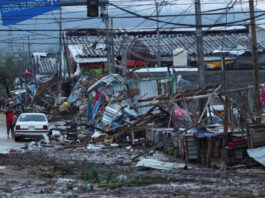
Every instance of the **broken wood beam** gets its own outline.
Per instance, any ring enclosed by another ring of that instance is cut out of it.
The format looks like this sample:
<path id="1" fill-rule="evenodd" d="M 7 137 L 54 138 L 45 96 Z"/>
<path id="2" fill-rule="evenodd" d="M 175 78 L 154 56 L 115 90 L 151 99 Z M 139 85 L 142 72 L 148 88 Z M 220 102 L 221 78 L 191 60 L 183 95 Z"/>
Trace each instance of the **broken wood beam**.
<path id="1" fill-rule="evenodd" d="M 176 133 L 174 134 L 170 137 L 167 138 L 156 145 L 150 148 L 145 151 L 144 151 L 137 155 L 130 159 L 133 160 L 134 160 L 143 155 L 151 151 L 152 150 L 153 150 L 163 145 L 177 136 L 179 133 Z M 195 125 L 193 125 L 187 128 L 183 131 L 181 132 L 184 133 L 185 133 L 189 130 L 193 128 L 194 128 Z"/>

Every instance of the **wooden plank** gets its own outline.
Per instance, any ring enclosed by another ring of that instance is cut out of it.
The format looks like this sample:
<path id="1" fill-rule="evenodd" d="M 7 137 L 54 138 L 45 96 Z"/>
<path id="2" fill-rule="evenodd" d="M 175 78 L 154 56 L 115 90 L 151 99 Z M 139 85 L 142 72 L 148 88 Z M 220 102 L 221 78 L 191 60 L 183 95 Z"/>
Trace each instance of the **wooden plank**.
<path id="1" fill-rule="evenodd" d="M 178 137 L 176 136 L 180 134 L 178 133 L 173 134 L 172 136 L 167 138 L 156 145 L 150 148 L 145 151 L 144 151 L 137 155 L 132 158 L 131 160 L 134 160 L 143 155 L 151 151 L 152 150 L 153 150 L 163 145 L 169 141 L 171 141 L 173 138 Z M 185 133 L 189 130 L 195 127 L 195 125 L 193 125 L 185 129 L 182 133 Z"/>
<path id="2" fill-rule="evenodd" d="M 124 93 L 130 97 L 133 97 L 134 95 L 138 95 L 140 92 L 138 88 L 134 89 L 129 89 L 128 87 L 128 90 L 125 90 Z"/>
<path id="3" fill-rule="evenodd" d="M 135 135 L 133 131 L 131 133 L 131 144 L 134 145 L 135 143 Z"/>
<path id="4" fill-rule="evenodd" d="M 227 94 L 225 97 L 224 115 L 224 130 L 225 142 L 225 146 L 228 146 L 228 133 L 229 117 L 229 108 L 230 110 L 229 102 L 230 98 Z"/>
<path id="5" fill-rule="evenodd" d="M 207 156 L 207 167 L 210 167 L 211 165 L 212 154 L 213 144 L 213 139 L 211 138 L 209 138 L 208 141 Z"/>
<path id="6" fill-rule="evenodd" d="M 128 131 L 128 129 L 136 125 L 142 121 L 144 117 L 146 119 L 145 117 L 151 113 L 156 107 L 155 105 L 154 107 L 153 107 L 145 114 L 141 116 L 135 121 L 131 124 L 127 124 L 121 129 L 113 135 L 114 137 L 115 138 L 116 138 L 124 133 Z"/>
<path id="7" fill-rule="evenodd" d="M 201 163 L 201 143 L 199 138 L 196 138 L 196 142 L 197 152 L 197 161 L 200 165 Z"/>

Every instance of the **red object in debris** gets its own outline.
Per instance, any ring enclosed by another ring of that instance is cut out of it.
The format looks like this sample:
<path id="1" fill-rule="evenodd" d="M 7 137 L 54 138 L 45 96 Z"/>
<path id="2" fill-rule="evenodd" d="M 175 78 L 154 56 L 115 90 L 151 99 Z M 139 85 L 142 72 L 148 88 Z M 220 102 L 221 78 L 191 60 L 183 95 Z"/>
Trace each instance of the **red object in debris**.
<path id="1" fill-rule="evenodd" d="M 107 102 L 106 101 L 105 99 L 104 92 L 103 94 L 102 91 L 100 91 L 96 93 L 95 99 L 93 107 L 94 109 L 95 105 L 99 99 L 101 94 L 101 92 L 102 94 L 101 99 L 101 105 L 103 105 Z M 102 110 L 103 106 L 100 107 L 100 110 Z"/>
<path id="2" fill-rule="evenodd" d="M 129 59 L 128 57 L 127 62 L 127 67 L 140 67 L 145 65 L 149 65 L 152 63 L 147 62 L 149 61 L 141 60 L 137 60 Z M 123 65 L 123 63 L 121 60 L 121 65 Z"/>
<path id="3" fill-rule="evenodd" d="M 239 140 L 241 141 L 236 141 L 230 142 L 228 143 L 228 147 L 232 148 L 232 147 L 243 144 L 247 143 L 247 140 Z"/>
<path id="4" fill-rule="evenodd" d="M 99 62 L 97 63 L 80 63 L 80 68 L 90 68 L 90 69 L 94 68 L 98 69 L 99 68 L 104 68 L 104 63 L 103 62 Z"/>
<path id="5" fill-rule="evenodd" d="M 33 77 L 33 73 L 30 69 L 26 68 L 25 75 L 30 76 L 28 77 Z"/>
<path id="6" fill-rule="evenodd" d="M 97 195 L 104 195 L 104 193 L 100 192 L 98 192 L 93 194 Z"/>

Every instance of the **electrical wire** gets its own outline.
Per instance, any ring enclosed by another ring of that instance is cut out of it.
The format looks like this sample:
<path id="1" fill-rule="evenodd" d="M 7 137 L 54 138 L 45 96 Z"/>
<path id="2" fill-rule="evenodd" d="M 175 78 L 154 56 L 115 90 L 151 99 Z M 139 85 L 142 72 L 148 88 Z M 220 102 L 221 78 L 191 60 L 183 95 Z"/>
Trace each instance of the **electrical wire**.
<path id="1" fill-rule="evenodd" d="M 28 32 L 32 31 L 30 32 L 39 31 L 47 31 L 48 32 L 53 31 L 58 32 L 58 30 L 41 30 L 27 29 L 22 29 L 17 31 L 23 31 Z M 224 24 L 227 26 L 234 25 L 232 24 Z M 5 30 L 0 30 L 1 31 L 5 32 Z M 79 19 L 81 20 L 82 19 L 80 18 L 76 20 L 80 20 Z M 44 36 L 48 36 L 46 35 L 41 35 Z M 132 1 L 130 2 L 134 2 L 136 1 Z M 138 18 L 140 17 L 135 16 Z M 164 26 L 166 24 L 165 22 Z M 193 26 L 188 26 L 191 27 Z M 118 2 L 117 0 L 116 2 Z M 159 17 L 161 17 L 160 15 Z M 121 4 L 121 1 L 120 2 Z M 176 15 L 175 16 L 176 18 Z"/>

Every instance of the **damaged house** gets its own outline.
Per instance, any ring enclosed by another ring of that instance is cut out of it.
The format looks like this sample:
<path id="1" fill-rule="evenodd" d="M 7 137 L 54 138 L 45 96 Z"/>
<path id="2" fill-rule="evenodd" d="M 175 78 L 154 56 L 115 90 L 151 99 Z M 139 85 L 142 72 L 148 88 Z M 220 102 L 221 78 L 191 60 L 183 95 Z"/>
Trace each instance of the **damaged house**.
<path id="1" fill-rule="evenodd" d="M 226 51 L 226 60 L 225 64 L 230 68 L 251 68 L 251 42 L 248 26 L 236 26 L 227 28 L 217 28 L 210 30 L 204 31 L 204 44 L 205 66 L 210 69 L 220 68 L 220 51 Z M 104 29 L 67 29 L 65 32 L 65 54 L 72 74 L 79 74 L 82 69 L 93 69 L 98 73 L 106 69 L 107 53 L 106 38 Z M 157 63 L 157 45 L 156 30 L 152 29 L 131 30 L 121 29 L 113 29 L 111 36 L 111 46 L 114 51 L 112 55 L 112 61 L 119 66 L 123 66 L 126 59 L 126 64 L 129 68 L 138 67 L 154 67 Z M 197 63 L 196 58 L 196 43 L 195 30 L 186 28 L 182 29 L 160 30 L 160 46 L 161 62 L 162 66 L 175 67 L 196 67 Z M 261 66 L 265 66 L 264 50 L 262 43 L 258 46 L 259 56 L 259 61 Z"/>
<path id="2" fill-rule="evenodd" d="M 156 32 L 149 30 L 138 30 L 124 31 L 118 30 L 113 34 L 114 46 L 114 56 L 116 65 L 123 66 L 125 61 L 130 70 L 122 76 L 118 72 L 107 75 L 105 71 L 107 70 L 106 60 L 105 31 L 100 29 L 87 29 L 83 30 L 67 30 L 65 37 L 65 52 L 67 63 L 67 70 L 71 75 L 67 79 L 70 86 L 67 89 L 69 94 L 62 94 L 64 100 L 58 103 L 53 99 L 58 97 L 58 81 L 54 80 L 39 87 L 38 92 L 35 96 L 34 101 L 54 117 L 69 115 L 66 125 L 71 130 L 56 128 L 65 139 L 69 139 L 71 133 L 75 142 L 79 141 L 89 145 L 91 143 L 96 144 L 100 142 L 109 145 L 139 145 L 146 144 L 154 149 L 159 148 L 169 152 L 175 152 L 176 156 L 183 157 L 187 162 L 195 160 L 211 167 L 213 160 L 222 158 L 221 153 L 225 151 L 231 157 L 224 160 L 232 165 L 236 162 L 241 162 L 247 155 L 245 151 L 249 148 L 254 149 L 256 145 L 256 128 L 249 106 L 248 95 L 252 88 L 248 85 L 244 87 L 239 83 L 233 83 L 240 86 L 228 91 L 222 88 L 223 84 L 220 73 L 217 73 L 218 77 L 210 76 L 215 82 L 210 81 L 204 88 L 198 88 L 194 78 L 185 80 L 179 74 L 154 76 L 149 70 L 156 65 Z M 218 65 L 218 53 L 227 50 L 227 65 L 238 64 L 241 57 L 248 56 L 250 43 L 248 28 L 243 27 L 231 30 L 215 30 L 209 31 L 204 35 L 205 64 Z M 161 58 L 163 66 L 172 65 L 185 67 L 197 73 L 197 68 L 188 68 L 196 65 L 196 49 L 193 44 L 195 40 L 194 32 L 186 30 L 161 31 Z M 146 69 L 147 78 L 138 75 L 137 71 L 132 70 L 136 67 L 138 69 Z M 183 89 L 183 84 L 193 82 L 194 87 L 189 89 Z M 203 98 L 207 102 L 200 110 L 199 100 Z M 249 126 L 253 128 L 252 132 L 248 130 Z M 258 51 L 263 52 L 262 45 Z M 263 124 L 260 129 L 264 131 Z M 199 126 L 204 122 L 204 127 Z M 242 153 L 238 156 L 234 153 Z M 140 154 L 133 158 L 138 158 Z"/>
<path id="3" fill-rule="evenodd" d="M 40 52 L 36 52 L 32 53 L 32 65 L 33 71 L 35 67 L 36 76 L 36 80 L 37 84 L 41 84 L 46 82 L 50 80 L 58 75 L 59 63 L 59 56 L 57 53 Z"/>

